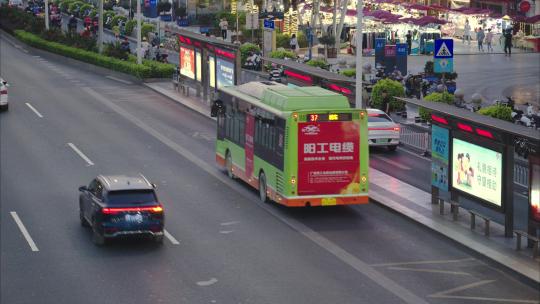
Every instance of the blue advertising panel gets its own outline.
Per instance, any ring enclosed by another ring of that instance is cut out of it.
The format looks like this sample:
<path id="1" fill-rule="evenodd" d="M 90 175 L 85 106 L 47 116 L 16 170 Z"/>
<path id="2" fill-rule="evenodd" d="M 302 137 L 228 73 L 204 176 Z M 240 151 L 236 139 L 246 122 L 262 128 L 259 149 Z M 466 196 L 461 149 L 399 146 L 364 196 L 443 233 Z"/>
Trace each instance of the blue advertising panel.
<path id="1" fill-rule="evenodd" d="M 431 182 L 432 186 L 436 187 L 443 191 L 448 191 L 449 154 L 449 130 L 445 128 L 440 127 L 436 125 L 432 125 L 432 175 Z"/>
<path id="2" fill-rule="evenodd" d="M 408 45 L 404 43 L 400 43 L 396 44 L 396 65 L 402 75 L 406 75 L 408 71 L 407 65 L 408 53 Z"/>
<path id="3" fill-rule="evenodd" d="M 397 44 L 396 45 L 396 56 L 406 56 L 408 52 L 408 45 L 404 43 L 399 43 Z"/>
<path id="4" fill-rule="evenodd" d="M 234 63 L 228 61 L 220 58 L 217 58 L 217 66 L 216 70 L 217 78 L 217 87 L 220 88 L 226 86 L 230 86 L 234 85 Z"/>
<path id="5" fill-rule="evenodd" d="M 380 65 L 385 65 L 384 63 L 385 53 L 386 39 L 384 38 L 376 38 L 375 41 L 375 66 Z"/>
<path id="6" fill-rule="evenodd" d="M 437 39 L 435 40 L 434 49 L 434 58 L 453 58 L 453 39 Z"/>
<path id="7" fill-rule="evenodd" d="M 452 73 L 453 71 L 453 58 L 435 58 L 434 61 L 434 72 L 437 73 Z"/>

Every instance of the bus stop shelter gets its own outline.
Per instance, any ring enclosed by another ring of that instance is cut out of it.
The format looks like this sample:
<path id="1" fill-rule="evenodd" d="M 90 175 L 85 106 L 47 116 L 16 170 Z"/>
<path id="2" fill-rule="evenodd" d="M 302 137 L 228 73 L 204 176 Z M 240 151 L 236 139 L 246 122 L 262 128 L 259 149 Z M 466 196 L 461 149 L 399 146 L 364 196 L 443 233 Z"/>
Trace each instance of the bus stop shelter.
<path id="1" fill-rule="evenodd" d="M 434 202 L 446 193 L 450 195 L 452 201 L 467 209 L 480 213 L 504 225 L 506 237 L 512 237 L 515 228 L 522 228 L 535 237 L 540 226 L 540 131 L 511 123 L 506 121 L 475 113 L 446 104 L 413 99 L 399 98 L 410 106 L 422 107 L 431 111 L 432 151 L 431 181 L 432 197 Z M 514 203 L 514 157 L 516 153 L 529 161 L 529 192 L 527 206 Z"/>
<path id="2" fill-rule="evenodd" d="M 205 101 L 210 97 L 221 87 L 239 84 L 241 68 L 241 58 L 238 45 L 190 31 L 182 30 L 175 30 L 174 33 L 178 38 L 179 46 L 179 81 L 188 86 L 196 89 L 198 96 L 202 92 Z"/>
<path id="3" fill-rule="evenodd" d="M 263 60 L 267 63 L 274 64 L 282 67 L 284 76 L 285 76 L 287 85 L 302 86 L 319 86 L 344 95 L 348 98 L 350 104 L 354 105 L 355 101 L 355 79 L 322 69 L 310 66 L 296 61 L 265 57 Z"/>

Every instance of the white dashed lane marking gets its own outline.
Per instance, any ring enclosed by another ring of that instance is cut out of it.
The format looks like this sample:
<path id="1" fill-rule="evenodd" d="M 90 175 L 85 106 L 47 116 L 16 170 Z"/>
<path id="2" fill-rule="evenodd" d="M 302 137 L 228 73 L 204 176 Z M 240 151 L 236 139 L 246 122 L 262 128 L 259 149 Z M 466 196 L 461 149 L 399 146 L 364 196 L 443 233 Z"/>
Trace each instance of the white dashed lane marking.
<path id="1" fill-rule="evenodd" d="M 11 211 L 10 213 L 15 222 L 26 240 L 28 243 L 32 251 L 36 252 L 39 251 L 39 250 L 29 233 L 19 217 L 15 211 Z"/>

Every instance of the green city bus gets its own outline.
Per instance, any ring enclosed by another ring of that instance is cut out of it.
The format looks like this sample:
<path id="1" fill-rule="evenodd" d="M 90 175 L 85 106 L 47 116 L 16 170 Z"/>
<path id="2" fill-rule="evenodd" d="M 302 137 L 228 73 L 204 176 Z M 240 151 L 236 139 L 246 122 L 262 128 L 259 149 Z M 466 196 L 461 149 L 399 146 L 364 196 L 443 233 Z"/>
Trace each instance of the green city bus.
<path id="1" fill-rule="evenodd" d="M 258 190 L 262 201 L 271 200 L 283 205 L 293 207 L 362 204 L 368 202 L 368 185 L 369 157 L 367 115 L 365 110 L 351 108 L 346 97 L 337 93 L 318 87 L 290 87 L 273 82 L 251 82 L 245 84 L 220 88 L 219 97 L 212 108 L 212 114 L 217 117 L 216 162 L 225 168 L 229 177 L 241 179 Z"/>

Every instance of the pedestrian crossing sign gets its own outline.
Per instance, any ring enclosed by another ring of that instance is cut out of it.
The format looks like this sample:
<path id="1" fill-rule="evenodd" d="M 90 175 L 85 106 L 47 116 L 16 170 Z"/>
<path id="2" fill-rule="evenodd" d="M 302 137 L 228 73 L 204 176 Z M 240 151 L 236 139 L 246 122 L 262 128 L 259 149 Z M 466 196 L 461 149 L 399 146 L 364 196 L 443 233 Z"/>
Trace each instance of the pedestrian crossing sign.
<path id="1" fill-rule="evenodd" d="M 434 58 L 453 58 L 453 39 L 437 39 L 435 40 L 434 49 Z"/>

